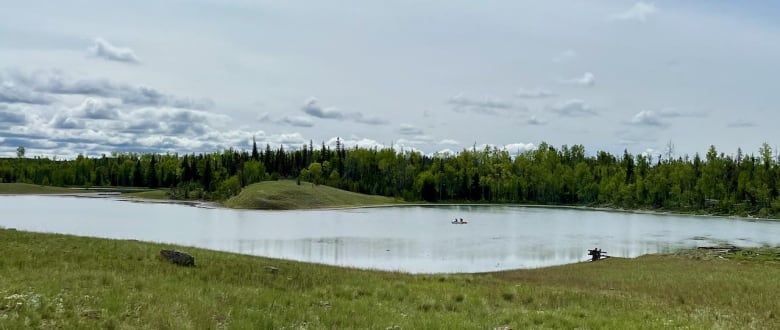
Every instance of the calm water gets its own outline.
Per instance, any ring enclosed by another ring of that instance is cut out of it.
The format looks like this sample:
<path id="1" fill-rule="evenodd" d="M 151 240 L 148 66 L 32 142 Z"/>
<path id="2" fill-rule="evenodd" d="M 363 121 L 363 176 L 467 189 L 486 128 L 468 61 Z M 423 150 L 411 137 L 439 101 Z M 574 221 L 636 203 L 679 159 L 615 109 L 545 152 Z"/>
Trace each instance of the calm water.
<path id="1" fill-rule="evenodd" d="M 714 218 L 504 206 L 402 207 L 316 211 L 250 211 L 199 208 L 181 205 L 138 203 L 101 198 L 22 196 L 0 196 L 0 226 L 22 230 L 171 243 L 248 254 L 352 267 L 397 270 L 418 273 L 476 272 L 566 264 L 586 260 L 588 248 L 600 247 L 613 256 L 630 257 L 687 247 L 732 244 L 744 246 L 780 245 L 780 222 L 750 221 Z M 470 221 L 465 225 L 454 225 L 449 222 L 456 216 Z"/>

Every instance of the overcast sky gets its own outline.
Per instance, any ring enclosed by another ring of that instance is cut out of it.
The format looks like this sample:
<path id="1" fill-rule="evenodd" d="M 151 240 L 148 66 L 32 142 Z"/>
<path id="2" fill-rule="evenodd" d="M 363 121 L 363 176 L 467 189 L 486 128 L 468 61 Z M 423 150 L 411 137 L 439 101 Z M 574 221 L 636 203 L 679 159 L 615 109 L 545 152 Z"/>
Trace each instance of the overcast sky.
<path id="1" fill-rule="evenodd" d="M 780 55 L 780 5 L 772 1 L 457 1 L 261 1 L 237 0 L 165 1 L 0 1 L 0 156 L 13 156 L 18 145 L 26 146 L 28 156 L 72 157 L 77 154 L 97 155 L 114 151 L 188 152 L 217 151 L 227 148 L 249 149 L 253 135 L 261 146 L 297 148 L 313 139 L 315 145 L 333 144 L 337 135 L 349 146 L 392 146 L 429 153 L 490 145 L 508 148 L 513 153 L 538 146 L 543 140 L 555 146 L 583 144 L 591 154 L 598 150 L 661 153 L 671 140 L 677 154 L 704 152 L 711 144 L 730 155 L 740 146 L 748 153 L 756 151 L 763 142 L 779 145 Z"/>

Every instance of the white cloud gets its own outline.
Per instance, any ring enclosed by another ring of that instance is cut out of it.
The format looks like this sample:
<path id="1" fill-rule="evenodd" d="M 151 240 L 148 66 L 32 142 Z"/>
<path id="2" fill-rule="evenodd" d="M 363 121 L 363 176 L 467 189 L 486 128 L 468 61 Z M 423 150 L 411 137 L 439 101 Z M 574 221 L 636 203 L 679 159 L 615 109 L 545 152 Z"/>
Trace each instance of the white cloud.
<path id="1" fill-rule="evenodd" d="M 644 22 L 652 15 L 658 12 L 657 8 L 655 7 L 654 3 L 648 3 L 640 1 L 635 3 L 631 8 L 624 12 L 619 13 L 612 16 L 612 20 L 635 21 Z"/>
<path id="2" fill-rule="evenodd" d="M 560 102 L 559 102 L 547 108 L 561 116 L 574 117 L 593 116 L 598 113 L 583 101 L 579 99 L 572 99 Z"/>
<path id="3" fill-rule="evenodd" d="M 444 139 L 440 141 L 437 143 L 440 145 L 459 145 L 461 144 L 457 141 L 453 139 Z"/>
<path id="4" fill-rule="evenodd" d="M 366 124 L 371 125 L 383 125 L 388 124 L 387 120 L 374 116 L 366 116 L 361 113 L 357 112 L 348 114 L 348 117 L 358 123 Z"/>
<path id="5" fill-rule="evenodd" d="M 561 83 L 578 86 L 585 87 L 591 87 L 595 85 L 595 75 L 590 72 L 585 72 L 581 77 L 577 77 L 569 79 L 565 79 L 561 81 Z"/>
<path id="6" fill-rule="evenodd" d="M 140 63 L 140 59 L 137 57 L 132 49 L 124 47 L 118 47 L 113 45 L 104 39 L 98 37 L 93 41 L 93 45 L 88 48 L 90 54 L 96 57 L 102 58 L 106 60 L 129 63 Z"/>
<path id="7" fill-rule="evenodd" d="M 118 108 L 120 104 L 101 99 L 87 97 L 80 105 L 73 109 L 72 113 L 75 117 L 94 119 L 117 119 L 120 115 Z"/>
<path id="8" fill-rule="evenodd" d="M 406 124 L 401 124 L 400 128 L 399 128 L 398 132 L 403 135 L 420 135 L 424 134 L 423 130 L 412 125 Z"/>
<path id="9" fill-rule="evenodd" d="M 574 51 L 569 49 L 562 52 L 554 56 L 552 60 L 555 63 L 563 63 L 568 62 L 576 58 L 579 55 Z"/>
<path id="10" fill-rule="evenodd" d="M 512 144 L 507 144 L 503 146 L 502 150 L 506 150 L 512 154 L 518 153 L 522 153 L 528 151 L 535 150 L 536 146 L 532 143 L 510 143 Z"/>
<path id="11" fill-rule="evenodd" d="M 477 99 L 470 98 L 462 95 L 457 95 L 448 99 L 447 104 L 453 106 L 453 110 L 457 112 L 464 112 L 469 111 L 482 114 L 493 115 L 498 115 L 500 111 L 504 112 L 512 110 L 523 111 L 527 110 L 525 106 L 493 98 Z"/>
<path id="12" fill-rule="evenodd" d="M 657 113 L 651 110 L 643 110 L 634 115 L 632 119 L 628 123 L 632 125 L 644 126 L 663 127 L 668 126 L 668 123 L 662 121 L 661 116 Z"/>
<path id="13" fill-rule="evenodd" d="M 705 117 L 707 113 L 689 112 L 683 112 L 672 109 L 664 109 L 659 111 L 643 110 L 637 113 L 626 123 L 630 125 L 660 127 L 666 127 L 671 126 L 669 122 L 662 120 L 666 118 L 698 118 Z"/>
<path id="14" fill-rule="evenodd" d="M 535 116 L 531 116 L 530 118 L 526 120 L 526 124 L 531 125 L 543 125 L 547 124 L 547 121 L 543 119 L 540 119 Z"/>
<path id="15" fill-rule="evenodd" d="M 363 148 L 373 148 L 375 147 L 380 149 L 385 147 L 380 143 L 375 140 L 367 138 L 362 138 L 355 136 L 351 136 L 350 138 L 346 139 L 339 138 L 342 145 L 346 148 L 352 148 L 356 146 Z M 331 148 L 335 148 L 336 144 L 337 137 L 333 137 L 327 141 L 326 140 L 326 145 L 330 146 Z"/>
<path id="16" fill-rule="evenodd" d="M 293 126 L 302 127 L 312 127 L 313 125 L 312 121 L 309 118 L 300 116 L 296 116 L 288 117 L 290 116 L 285 116 L 280 120 L 280 124 L 281 123 Z"/>
<path id="17" fill-rule="evenodd" d="M 64 129 L 84 129 L 86 126 L 84 121 L 71 117 L 66 114 L 62 113 L 63 114 L 58 114 L 52 117 L 52 119 L 49 124 L 51 128 Z"/>
<path id="18" fill-rule="evenodd" d="M 520 98 L 532 99 L 536 99 L 547 98 L 555 96 L 555 93 L 545 89 L 536 88 L 532 89 L 527 89 L 521 88 L 516 91 L 515 95 Z"/>

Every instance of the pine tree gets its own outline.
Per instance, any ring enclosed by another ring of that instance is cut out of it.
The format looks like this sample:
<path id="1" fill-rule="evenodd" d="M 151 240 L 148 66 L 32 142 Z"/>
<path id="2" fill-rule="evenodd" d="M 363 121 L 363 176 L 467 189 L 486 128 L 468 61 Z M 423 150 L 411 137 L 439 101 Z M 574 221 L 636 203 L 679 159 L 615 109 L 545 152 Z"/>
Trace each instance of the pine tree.
<path id="1" fill-rule="evenodd" d="M 258 161 L 259 159 L 259 153 L 257 147 L 256 141 L 254 135 L 253 137 L 252 154 L 251 156 L 253 160 Z"/>

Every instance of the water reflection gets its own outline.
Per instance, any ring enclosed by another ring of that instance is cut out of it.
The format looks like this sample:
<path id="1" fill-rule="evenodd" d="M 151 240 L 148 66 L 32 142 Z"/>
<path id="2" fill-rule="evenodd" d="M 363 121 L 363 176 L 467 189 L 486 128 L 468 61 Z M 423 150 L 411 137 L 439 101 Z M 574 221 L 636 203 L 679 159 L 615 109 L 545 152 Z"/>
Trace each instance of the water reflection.
<path id="1" fill-rule="evenodd" d="M 197 208 L 177 205 L 130 203 L 109 199 L 86 199 L 32 196 L 0 196 L 0 206 L 4 210 L 0 226 L 36 231 L 163 242 L 286 259 L 353 267 L 414 272 L 477 272 L 519 268 L 530 268 L 578 262 L 588 259 L 587 250 L 598 246 L 612 256 L 633 257 L 648 253 L 667 252 L 680 248 L 730 243 L 749 246 L 780 243 L 780 222 L 751 222 L 727 219 L 680 216 L 671 216 L 508 206 L 398 207 L 329 211 L 248 211 Z M 451 225 L 452 218 L 469 219 L 469 225 Z"/>

